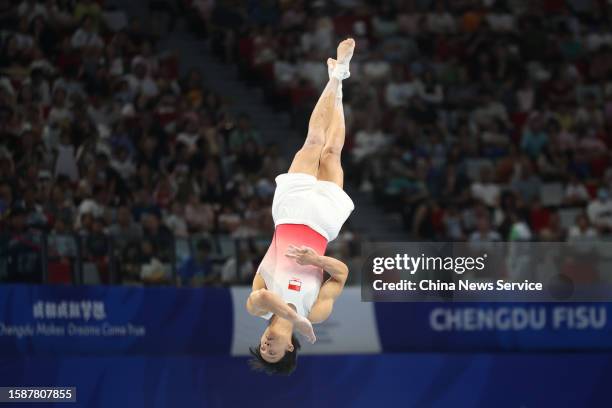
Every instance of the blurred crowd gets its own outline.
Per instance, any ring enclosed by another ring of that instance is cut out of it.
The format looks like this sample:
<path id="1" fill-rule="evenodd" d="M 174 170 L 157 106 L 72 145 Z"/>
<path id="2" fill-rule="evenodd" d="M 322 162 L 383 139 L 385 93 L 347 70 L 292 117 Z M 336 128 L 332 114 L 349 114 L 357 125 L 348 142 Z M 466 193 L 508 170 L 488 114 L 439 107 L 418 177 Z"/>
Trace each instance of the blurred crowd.
<path id="1" fill-rule="evenodd" d="M 248 239 L 271 234 L 273 227 L 269 209 L 274 189 L 273 177 L 286 170 L 287 163 L 273 144 L 265 144 L 245 114 L 233 114 L 224 98 L 203 86 L 203 73 L 194 68 L 181 77 L 177 55 L 157 49 L 162 31 L 144 19 L 130 18 L 121 10 L 105 6 L 102 0 L 0 0 L 0 232 L 1 238 L 0 281 L 40 281 L 43 263 L 51 281 L 75 281 L 75 273 L 85 282 L 158 282 L 249 281 L 260 254 L 251 243 L 243 251 L 232 248 L 232 238 Z M 231 240 L 219 242 L 220 236 Z"/>
<path id="2" fill-rule="evenodd" d="M 612 2 L 604 0 L 330 0 L 194 1 L 193 6 L 210 34 L 214 52 L 228 63 L 237 64 L 246 83 L 262 87 L 269 103 L 279 109 L 289 108 L 298 127 L 304 129 L 309 112 L 328 78 L 325 61 L 334 55 L 338 39 L 354 37 L 358 45 L 351 65 L 351 76 L 343 90 L 348 132 L 345 159 L 346 176 L 362 191 L 371 192 L 384 211 L 402 214 L 404 226 L 415 240 L 593 240 L 612 231 L 612 166 L 609 149 L 612 139 Z"/>
<path id="3" fill-rule="evenodd" d="M 612 229 L 612 165 L 608 148 L 612 140 L 612 5 L 606 0 L 315 0 L 197 0 L 177 2 L 158 0 L 148 3 L 153 15 L 169 17 L 171 30 L 182 16 L 198 34 L 208 37 L 214 53 L 237 68 L 245 82 L 262 88 L 267 102 L 277 109 L 289 109 L 297 129 L 304 130 L 313 106 L 327 78 L 326 59 L 334 55 L 338 39 L 355 37 L 358 46 L 344 92 L 348 134 L 344 159 L 348 182 L 363 192 L 370 192 L 383 210 L 400 215 L 406 230 L 413 239 L 490 241 L 503 240 L 590 240 L 609 236 Z M 0 261 L 0 281 L 39 281 L 43 269 L 51 280 L 103 282 L 203 284 L 209 282 L 248 282 L 265 247 L 264 238 L 273 231 L 270 209 L 275 176 L 289 165 L 278 144 L 266 142 L 247 114 L 235 114 L 226 98 L 204 87 L 204 72 L 182 69 L 176 55 L 157 46 L 164 33 L 154 18 L 130 18 L 121 10 L 93 0 L 0 0 Z"/>

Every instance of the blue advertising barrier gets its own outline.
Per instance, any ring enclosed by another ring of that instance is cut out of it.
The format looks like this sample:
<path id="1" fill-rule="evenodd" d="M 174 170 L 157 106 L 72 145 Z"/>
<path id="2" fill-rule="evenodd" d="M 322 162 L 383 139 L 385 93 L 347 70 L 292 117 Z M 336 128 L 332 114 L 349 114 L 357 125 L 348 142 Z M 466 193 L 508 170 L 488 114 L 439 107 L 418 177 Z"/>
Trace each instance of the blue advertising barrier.
<path id="1" fill-rule="evenodd" d="M 612 348 L 612 325 L 608 317 L 612 315 L 612 305 L 607 303 L 417 303 L 377 303 L 375 307 L 377 327 L 382 350 L 389 352 L 416 351 L 530 351 L 598 350 Z"/>
<path id="2" fill-rule="evenodd" d="M 0 386 L 77 387 L 77 407 L 232 407 L 236 406 L 347 407 L 395 406 L 412 407 L 540 407 L 597 407 L 609 405 L 609 384 L 612 379 L 612 352 L 592 352 L 612 345 L 608 304 L 508 304 L 361 303 L 356 288 L 348 288 L 329 324 L 315 327 L 320 340 L 309 352 L 332 356 L 310 355 L 306 344 L 298 360 L 298 368 L 292 377 L 271 377 L 250 371 L 244 357 L 233 357 L 229 354 L 243 354 L 236 337 L 256 338 L 261 327 L 236 331 L 248 290 L 115 287 L 89 287 L 0 285 Z M 358 312 L 359 318 L 372 321 L 359 324 L 376 332 L 364 342 L 347 339 L 343 315 Z M 479 351 L 484 350 L 526 350 L 530 353 L 387 353 L 413 350 Z M 588 352 L 562 353 L 562 348 Z M 339 355 L 345 346 L 352 354 Z"/>
<path id="3" fill-rule="evenodd" d="M 211 355 L 247 355 L 249 345 L 256 343 L 266 322 L 248 315 L 243 308 L 249 289 L 200 288 L 196 289 L 162 287 L 70 286 L 0 285 L 0 355 Z M 361 303 L 358 293 L 359 288 L 347 288 L 339 300 L 330 319 L 314 328 L 320 340 L 313 346 L 304 344 L 303 354 L 345 354 L 417 351 L 518 351 L 609 350 L 612 345 L 611 305 L 606 303 L 530 304 Z"/>
<path id="4" fill-rule="evenodd" d="M 229 354 L 232 335 L 232 305 L 230 291 L 223 289 L 208 288 L 204 290 L 183 289 L 168 287 L 150 288 L 103 286 L 54 286 L 2 285 L 0 289 L 0 353 L 6 355 L 22 354 L 33 355 L 51 354 L 94 355 L 164 354 L 168 355 L 199 354 Z"/>

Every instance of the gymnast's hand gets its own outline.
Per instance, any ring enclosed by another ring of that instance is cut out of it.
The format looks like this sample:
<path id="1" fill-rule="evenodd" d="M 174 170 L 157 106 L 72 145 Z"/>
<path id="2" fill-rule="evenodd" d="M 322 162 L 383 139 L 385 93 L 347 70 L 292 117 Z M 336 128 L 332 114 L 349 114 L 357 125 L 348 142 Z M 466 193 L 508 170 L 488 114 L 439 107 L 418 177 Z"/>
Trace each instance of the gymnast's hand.
<path id="1" fill-rule="evenodd" d="M 309 343 L 314 344 L 316 340 L 316 337 L 314 333 L 313 327 L 310 321 L 305 317 L 296 314 L 296 317 L 293 322 L 295 330 L 303 336 L 304 336 Z"/>
<path id="2" fill-rule="evenodd" d="M 305 246 L 297 247 L 290 244 L 285 255 L 290 258 L 294 259 L 299 265 L 318 265 L 319 256 L 312 248 Z"/>

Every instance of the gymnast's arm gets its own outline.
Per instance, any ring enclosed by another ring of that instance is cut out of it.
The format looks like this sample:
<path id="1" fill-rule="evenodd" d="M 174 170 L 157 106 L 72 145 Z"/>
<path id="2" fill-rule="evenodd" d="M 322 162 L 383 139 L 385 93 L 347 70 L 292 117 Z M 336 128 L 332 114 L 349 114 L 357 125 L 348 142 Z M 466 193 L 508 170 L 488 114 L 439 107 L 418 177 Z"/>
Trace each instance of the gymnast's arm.
<path id="1" fill-rule="evenodd" d="M 291 321 L 294 325 L 294 329 L 305 337 L 308 342 L 315 343 L 316 339 L 311 322 L 305 317 L 300 315 L 292 308 L 277 294 L 266 289 L 264 279 L 257 273 L 253 283 L 253 289 L 247 301 L 246 308 L 251 315 L 258 316 L 262 316 L 269 312 L 281 318 Z"/>
<path id="2" fill-rule="evenodd" d="M 284 302 L 282 298 L 276 294 L 266 289 L 259 289 L 259 290 L 252 292 L 247 301 L 247 309 L 250 314 L 256 316 L 261 316 L 265 314 L 270 313 L 293 322 L 298 321 L 298 316 L 296 312 Z"/>
<path id="3" fill-rule="evenodd" d="M 321 286 L 318 297 L 310 311 L 309 320 L 314 323 L 320 323 L 326 320 L 331 314 L 335 300 L 339 297 L 343 289 L 348 276 L 348 267 L 342 262 L 336 259 L 329 257 L 323 257 L 327 266 L 322 268 L 330 274 L 330 278 Z"/>
<path id="4" fill-rule="evenodd" d="M 257 316 L 261 316 L 271 312 L 272 313 L 280 317 L 293 321 L 297 318 L 297 313 L 283 301 L 281 297 L 274 293 L 266 289 L 265 282 L 258 272 L 253 280 L 252 291 L 247 301 L 246 307 L 248 312 L 252 315 Z"/>
<path id="5" fill-rule="evenodd" d="M 329 274 L 330 278 L 322 285 L 317 299 L 313 305 L 309 314 L 308 319 L 313 323 L 320 323 L 326 320 L 330 315 L 332 311 L 334 303 L 341 293 L 348 277 L 349 270 L 346 264 L 339 260 L 331 257 L 318 255 L 315 251 L 307 247 L 295 247 L 291 246 L 287 252 L 287 256 L 294 259 L 300 264 L 312 265 L 321 268 Z"/>

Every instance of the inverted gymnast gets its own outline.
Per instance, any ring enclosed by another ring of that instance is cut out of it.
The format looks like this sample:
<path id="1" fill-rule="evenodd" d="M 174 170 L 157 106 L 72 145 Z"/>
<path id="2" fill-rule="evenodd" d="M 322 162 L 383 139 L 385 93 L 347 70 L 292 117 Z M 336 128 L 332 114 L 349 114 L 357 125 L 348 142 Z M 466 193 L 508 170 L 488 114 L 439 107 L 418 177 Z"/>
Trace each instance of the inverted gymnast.
<path id="1" fill-rule="evenodd" d="M 354 204 L 343 188 L 343 170 L 341 164 L 341 153 L 345 138 L 345 125 L 342 101 L 342 81 L 349 77 L 349 64 L 356 44 L 352 38 L 341 42 L 337 49 L 337 59 L 328 59 L 329 80 L 310 117 L 308 132 L 304 145 L 296 154 L 287 173 L 276 176 L 276 189 L 272 206 L 275 231 L 272 241 L 255 275 L 246 307 L 249 313 L 268 320 L 268 324 L 257 346 L 250 349 L 253 357 L 250 361 L 251 368 L 273 374 L 290 374 L 295 370 L 300 343 L 294 334 L 294 329 L 313 344 L 316 340 L 312 324 L 324 322 L 330 315 L 335 301 L 341 293 L 348 276 L 348 267 L 341 261 L 324 255 L 328 243 L 336 238 L 342 226 L 354 208 Z M 330 277 L 323 282 L 324 270 Z"/>

